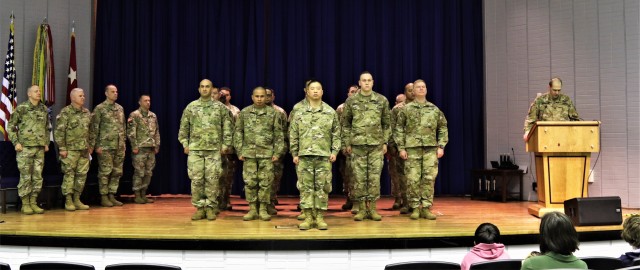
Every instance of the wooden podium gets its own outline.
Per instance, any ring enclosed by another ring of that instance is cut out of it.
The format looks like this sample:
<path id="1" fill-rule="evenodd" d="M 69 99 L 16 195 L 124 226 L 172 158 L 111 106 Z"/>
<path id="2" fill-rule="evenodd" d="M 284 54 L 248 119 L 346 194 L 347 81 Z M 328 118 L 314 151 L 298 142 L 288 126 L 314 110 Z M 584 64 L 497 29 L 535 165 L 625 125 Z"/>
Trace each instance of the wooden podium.
<path id="1" fill-rule="evenodd" d="M 536 170 L 538 203 L 529 207 L 528 212 L 534 216 L 541 217 L 545 214 L 552 211 L 564 212 L 564 201 L 572 198 L 588 196 L 588 183 L 591 152 L 600 152 L 600 142 L 599 121 L 537 121 L 528 134 L 526 144 L 526 152 L 535 152 L 535 164 Z"/>

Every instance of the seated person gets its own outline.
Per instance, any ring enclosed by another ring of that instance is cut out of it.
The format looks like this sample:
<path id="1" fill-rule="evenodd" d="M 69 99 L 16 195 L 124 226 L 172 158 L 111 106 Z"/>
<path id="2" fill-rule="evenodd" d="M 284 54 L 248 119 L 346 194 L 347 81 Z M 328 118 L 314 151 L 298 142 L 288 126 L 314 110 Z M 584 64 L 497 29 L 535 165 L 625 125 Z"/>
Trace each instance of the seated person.
<path id="1" fill-rule="evenodd" d="M 507 252 L 506 252 L 504 244 L 500 243 L 500 231 L 494 224 L 488 223 L 484 223 L 479 225 L 475 232 L 474 239 L 474 246 L 461 262 L 461 270 L 468 270 L 473 263 L 486 261 L 500 259 L 508 259 L 510 258 Z"/>
<path id="2" fill-rule="evenodd" d="M 624 267 L 632 266 L 634 260 L 640 258 L 640 215 L 636 214 L 632 215 L 625 220 L 623 224 L 623 230 L 621 234 L 622 239 L 624 240 L 632 246 L 633 251 L 621 255 L 619 259 L 623 262 Z"/>
<path id="3" fill-rule="evenodd" d="M 551 212 L 544 215 L 541 221 L 539 230 L 540 246 L 540 255 L 529 257 L 522 262 L 521 270 L 548 269 L 570 268 L 575 269 L 589 269 L 586 263 L 572 254 L 577 250 L 579 245 L 578 235 L 569 217 L 563 213 L 559 212 Z"/>

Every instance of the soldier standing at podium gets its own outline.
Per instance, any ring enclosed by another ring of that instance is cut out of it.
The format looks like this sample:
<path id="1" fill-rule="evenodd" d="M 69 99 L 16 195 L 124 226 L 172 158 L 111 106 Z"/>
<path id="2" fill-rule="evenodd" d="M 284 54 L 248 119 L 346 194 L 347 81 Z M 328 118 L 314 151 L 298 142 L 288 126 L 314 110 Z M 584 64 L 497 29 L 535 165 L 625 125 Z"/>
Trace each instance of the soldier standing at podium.
<path id="1" fill-rule="evenodd" d="M 526 141 L 528 133 L 536 121 L 576 121 L 580 120 L 578 113 L 574 105 L 569 96 L 560 93 L 562 88 L 562 81 L 558 76 L 549 82 L 549 88 L 548 93 L 541 95 L 534 100 L 529 109 L 524 125 L 524 131 L 523 140 Z"/>

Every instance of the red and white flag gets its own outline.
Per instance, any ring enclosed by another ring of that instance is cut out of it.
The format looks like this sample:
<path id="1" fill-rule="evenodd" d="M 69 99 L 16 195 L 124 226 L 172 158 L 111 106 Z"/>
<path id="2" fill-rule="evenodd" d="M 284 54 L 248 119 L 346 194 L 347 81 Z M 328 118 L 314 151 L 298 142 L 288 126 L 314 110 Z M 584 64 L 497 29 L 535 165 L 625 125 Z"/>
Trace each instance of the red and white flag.
<path id="1" fill-rule="evenodd" d="M 67 105 L 71 104 L 70 94 L 73 89 L 78 87 L 77 78 L 77 73 L 76 54 L 75 37 L 75 33 L 74 28 L 72 28 L 70 46 L 70 51 L 69 70 L 67 83 L 66 104 Z"/>

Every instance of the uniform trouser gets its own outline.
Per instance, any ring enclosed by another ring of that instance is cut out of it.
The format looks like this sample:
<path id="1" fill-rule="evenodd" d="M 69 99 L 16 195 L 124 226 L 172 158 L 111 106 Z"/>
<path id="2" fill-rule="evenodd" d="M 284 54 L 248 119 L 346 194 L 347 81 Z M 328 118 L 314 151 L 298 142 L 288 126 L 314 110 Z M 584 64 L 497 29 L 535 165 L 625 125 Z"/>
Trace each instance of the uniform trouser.
<path id="1" fill-rule="evenodd" d="M 23 146 L 23 150 L 17 153 L 16 158 L 20 176 L 18 187 L 18 193 L 20 197 L 28 196 L 32 194 L 32 193 L 39 194 L 43 183 L 42 172 L 44 165 L 44 146 Z"/>
<path id="2" fill-rule="evenodd" d="M 61 187 L 62 194 L 66 196 L 75 193 L 81 194 L 84 188 L 88 171 L 90 166 L 89 156 L 88 151 L 84 150 L 74 151 L 76 150 L 68 150 L 66 158 L 61 158 L 62 168 L 64 175 L 63 181 Z"/>
<path id="3" fill-rule="evenodd" d="M 354 201 L 374 201 L 380 198 L 380 177 L 383 165 L 383 145 L 353 145 L 351 163 L 353 169 L 354 183 Z"/>
<path id="4" fill-rule="evenodd" d="M 124 149 L 103 149 L 101 154 L 98 157 L 99 169 L 98 173 L 99 187 L 99 191 L 101 195 L 114 194 L 117 192 L 119 184 L 120 178 L 123 172 L 123 163 L 124 159 L 125 151 Z"/>
<path id="5" fill-rule="evenodd" d="M 132 188 L 134 192 L 141 190 L 146 190 L 149 186 L 155 165 L 155 148 L 151 147 L 146 147 L 142 148 L 139 148 L 138 154 L 132 154 L 132 162 L 134 169 L 134 173 L 132 178 L 133 184 Z"/>
<path id="6" fill-rule="evenodd" d="M 275 199 L 280 188 L 281 180 L 281 179 L 283 175 L 284 164 L 281 160 L 285 157 L 280 157 L 277 161 L 273 163 L 274 171 L 274 179 L 272 183 L 271 190 L 271 199 Z"/>
<path id="7" fill-rule="evenodd" d="M 298 178 L 297 187 L 300 192 L 300 204 L 302 209 L 314 209 L 327 210 L 328 204 L 328 195 L 332 189 L 332 167 L 329 157 L 317 156 L 300 156 L 298 165 L 296 165 L 296 170 Z"/>
<path id="8" fill-rule="evenodd" d="M 433 203 L 433 198 L 435 181 L 438 171 L 437 147 L 433 146 L 434 147 L 417 147 L 407 148 L 408 158 L 405 162 L 405 172 L 408 183 L 408 190 L 409 206 L 412 208 L 418 208 L 420 205 L 425 208 L 430 208 Z"/>
<path id="9" fill-rule="evenodd" d="M 390 144 L 388 148 L 388 157 L 389 155 L 388 169 L 391 181 L 391 192 L 392 196 L 398 198 L 398 197 L 402 198 L 406 197 L 407 185 L 403 167 L 404 161 L 399 157 L 399 153 L 396 145 Z"/>
<path id="10" fill-rule="evenodd" d="M 191 180 L 192 205 L 197 208 L 208 207 L 216 208 L 218 203 L 217 198 L 219 190 L 219 182 L 221 174 L 221 155 L 219 151 L 210 151 L 190 150 L 188 156 L 187 163 L 188 171 L 188 175 Z"/>
<path id="11" fill-rule="evenodd" d="M 274 173 L 273 163 L 271 158 L 245 158 L 243 165 L 243 177 L 245 185 L 245 192 L 246 200 L 250 203 L 270 203 L 271 199 L 271 189 Z"/>
<path id="12" fill-rule="evenodd" d="M 340 153 L 337 160 L 339 168 L 339 171 L 343 181 L 343 192 L 349 199 L 353 199 L 353 178 L 352 169 L 350 164 L 351 156 Z"/>
<path id="13" fill-rule="evenodd" d="M 220 186 L 219 184 L 220 191 L 219 195 L 221 199 L 226 201 L 230 195 L 238 160 L 236 154 L 226 154 L 222 156 L 222 175 L 220 179 Z"/>

